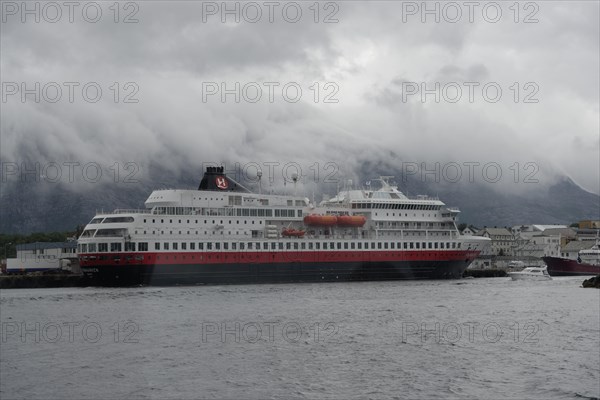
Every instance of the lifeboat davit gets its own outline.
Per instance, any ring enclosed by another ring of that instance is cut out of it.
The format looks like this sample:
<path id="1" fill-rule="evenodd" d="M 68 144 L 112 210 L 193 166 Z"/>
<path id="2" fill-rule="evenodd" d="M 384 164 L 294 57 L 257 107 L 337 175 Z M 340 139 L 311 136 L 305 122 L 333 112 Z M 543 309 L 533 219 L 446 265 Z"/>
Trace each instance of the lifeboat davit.
<path id="1" fill-rule="evenodd" d="M 321 215 L 313 214 L 304 217 L 304 224 L 308 226 L 333 226 L 337 224 L 338 217 L 333 215 Z"/>
<path id="2" fill-rule="evenodd" d="M 339 226 L 348 227 L 362 227 L 366 222 L 366 217 L 359 215 L 351 216 L 347 215 L 343 215 L 345 216 L 338 216 L 337 219 L 337 223 Z"/>
<path id="3" fill-rule="evenodd" d="M 305 231 L 303 230 L 297 230 L 293 228 L 287 228 L 282 230 L 282 236 L 287 237 L 303 237 L 305 233 Z"/>

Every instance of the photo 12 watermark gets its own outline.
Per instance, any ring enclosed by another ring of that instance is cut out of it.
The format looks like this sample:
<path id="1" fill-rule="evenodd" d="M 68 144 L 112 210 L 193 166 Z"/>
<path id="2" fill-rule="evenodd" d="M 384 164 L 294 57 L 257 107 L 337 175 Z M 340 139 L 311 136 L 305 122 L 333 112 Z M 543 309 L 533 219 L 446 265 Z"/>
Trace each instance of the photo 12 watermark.
<path id="1" fill-rule="evenodd" d="M 340 89 L 338 84 L 334 82 L 313 82 L 312 84 L 304 86 L 296 82 L 215 82 L 202 82 L 202 103 L 212 102 L 231 103 L 256 103 L 262 100 L 271 103 L 282 101 L 288 103 L 297 103 L 304 97 L 315 103 L 339 103 L 338 94 Z"/>
<path id="2" fill-rule="evenodd" d="M 446 163 L 436 162 L 402 162 L 399 166 L 402 173 L 402 182 L 406 182 L 410 179 L 416 179 L 422 182 L 449 183 L 457 183 L 461 182 L 472 183 L 480 182 L 491 183 L 497 183 L 503 181 L 518 184 L 536 184 L 540 182 L 537 176 L 540 169 L 537 163 L 533 162 L 520 162 L 516 161 L 509 164 L 493 161 L 480 162 L 478 161 L 469 161 L 459 162 L 451 161 Z"/>
<path id="3" fill-rule="evenodd" d="M 515 103 L 539 103 L 538 95 L 541 87 L 535 82 L 514 82 L 507 86 L 504 86 L 497 82 L 477 82 L 473 81 L 465 82 L 448 82 L 444 83 L 436 82 L 401 82 L 402 98 L 402 102 L 419 101 L 422 103 L 466 103 L 484 102 L 487 103 L 497 103 L 502 100 L 503 96 L 509 98 Z"/>
<path id="4" fill-rule="evenodd" d="M 249 322 L 233 321 L 231 322 L 202 322 L 201 327 L 201 343 L 256 343 L 260 341 L 274 342 L 279 341 L 290 343 L 297 343 L 301 341 L 324 342 L 331 341 L 338 333 L 339 328 L 334 322 L 317 322 L 305 324 L 293 321 L 283 322 L 272 322 L 268 321 L 260 322 Z"/>
<path id="5" fill-rule="evenodd" d="M 424 343 L 496 343 L 501 342 L 535 344 L 539 342 L 540 329 L 539 324 L 531 321 L 520 323 L 516 321 L 508 323 L 489 322 L 485 323 L 473 322 L 451 323 L 406 321 L 401 323 L 401 343 L 405 344 Z"/>
<path id="6" fill-rule="evenodd" d="M 140 326 L 136 322 L 128 320 L 126 321 L 116 321 L 112 323 L 102 323 L 91 321 L 63 321 L 59 322 L 51 321 L 46 322 L 32 321 L 2 321 L 0 329 L 0 342 L 3 344 L 18 343 L 100 343 L 139 343 Z"/>
<path id="7" fill-rule="evenodd" d="M 282 180 L 284 184 L 305 183 L 309 182 L 331 184 L 340 182 L 340 167 L 337 163 L 332 161 L 320 162 L 314 162 L 308 165 L 302 162 L 290 161 L 266 161 L 258 162 L 252 161 L 244 163 L 229 163 L 210 161 L 206 161 L 201 164 L 201 170 L 204 171 L 209 167 L 223 167 L 223 173 L 228 176 L 239 182 L 248 182 L 256 184 L 273 184 Z"/>
<path id="8" fill-rule="evenodd" d="M 140 3 L 131 1 L 17 1 L 1 1 L 0 5 L 2 23 L 18 23 L 22 24 L 33 23 L 44 23 L 53 24 L 61 22 L 76 23 L 80 22 L 94 24 L 104 21 L 127 24 L 134 24 L 139 22 Z"/>
<path id="9" fill-rule="evenodd" d="M 515 24 L 522 23 L 528 24 L 539 23 L 540 6 L 537 2 L 505 1 L 496 2 L 492 1 L 481 2 L 477 1 L 423 1 L 419 2 L 411 1 L 401 1 L 401 19 L 403 23 L 413 22 L 428 23 L 446 23 L 453 24 L 463 22 L 473 23 L 482 22 L 493 24 L 509 21 Z"/>
<path id="10" fill-rule="evenodd" d="M 138 163 L 132 161 L 120 162 L 115 162 L 109 165 L 96 162 L 66 161 L 32 162 L 24 162 L 0 162 L 0 182 L 4 183 L 11 182 L 31 183 L 36 182 L 55 183 L 67 183 L 71 184 L 76 182 L 97 183 L 101 181 L 116 183 L 139 183 L 138 179 L 140 171 L 140 167 Z"/>
<path id="11" fill-rule="evenodd" d="M 339 3 L 330 1 L 322 2 L 300 2 L 288 1 L 284 2 L 274 1 L 257 2 L 251 1 L 227 1 L 215 2 L 212 1 L 208 2 L 202 2 L 202 23 L 214 22 L 225 23 L 256 23 L 265 22 L 272 23 L 281 22 L 295 24 L 304 21 L 327 24 L 338 23 L 340 7 Z"/>
<path id="12" fill-rule="evenodd" d="M 73 103 L 77 102 L 94 103 L 98 103 L 104 97 L 115 103 L 139 103 L 138 94 L 140 90 L 139 85 L 135 82 L 113 82 L 109 85 L 103 85 L 94 81 L 82 82 L 71 81 L 65 82 L 24 82 L 4 81 L 2 84 L 2 103 L 6 103 L 11 101 L 25 103 L 31 102 L 36 103 Z"/>

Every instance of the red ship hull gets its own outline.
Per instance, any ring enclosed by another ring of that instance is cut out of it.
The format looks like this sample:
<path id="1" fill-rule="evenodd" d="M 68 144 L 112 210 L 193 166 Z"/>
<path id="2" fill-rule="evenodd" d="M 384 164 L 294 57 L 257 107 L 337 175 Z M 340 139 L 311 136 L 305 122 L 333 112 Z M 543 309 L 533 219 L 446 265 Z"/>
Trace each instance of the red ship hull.
<path id="1" fill-rule="evenodd" d="M 549 275 L 554 276 L 576 276 L 580 275 L 585 276 L 596 275 L 600 274 L 600 265 L 593 265 L 584 263 L 580 263 L 576 260 L 553 257 L 543 257 L 542 259 L 546 264 Z"/>

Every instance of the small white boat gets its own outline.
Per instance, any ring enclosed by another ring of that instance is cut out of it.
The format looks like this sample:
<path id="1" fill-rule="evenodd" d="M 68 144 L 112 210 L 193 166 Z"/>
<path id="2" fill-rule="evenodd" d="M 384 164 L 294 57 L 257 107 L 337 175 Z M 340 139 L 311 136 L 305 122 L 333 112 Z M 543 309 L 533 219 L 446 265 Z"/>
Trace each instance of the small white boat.
<path id="1" fill-rule="evenodd" d="M 514 280 L 551 280 L 552 278 L 548 273 L 546 267 L 526 267 L 522 271 L 514 272 L 508 272 L 508 275 Z"/>

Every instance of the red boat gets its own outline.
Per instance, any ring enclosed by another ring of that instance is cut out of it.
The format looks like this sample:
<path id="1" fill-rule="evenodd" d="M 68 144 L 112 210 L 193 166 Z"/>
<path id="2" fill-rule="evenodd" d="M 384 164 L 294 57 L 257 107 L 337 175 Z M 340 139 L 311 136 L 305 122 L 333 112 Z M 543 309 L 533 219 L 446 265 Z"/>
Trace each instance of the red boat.
<path id="1" fill-rule="evenodd" d="M 583 275 L 587 276 L 592 275 L 600 275 L 600 265 L 596 265 L 584 263 L 581 263 L 575 260 L 553 257 L 543 257 L 542 259 L 546 264 L 548 273 L 552 276 L 570 276 Z"/>
<path id="2" fill-rule="evenodd" d="M 552 276 L 598 275 L 600 274 L 600 250 L 597 242 L 592 248 L 580 251 L 576 260 L 563 258 L 551 257 L 542 257 L 543 261 L 546 263 L 548 273 Z"/>
<path id="3" fill-rule="evenodd" d="M 303 220 L 304 224 L 308 226 L 332 226 L 337 225 L 338 217 L 334 215 L 326 215 L 310 214 L 312 215 L 305 216 Z"/>
<path id="4" fill-rule="evenodd" d="M 348 215 L 344 215 L 342 216 L 338 216 L 337 219 L 337 223 L 339 226 L 348 227 L 361 227 L 366 223 L 366 219 L 364 216 L 360 215 L 352 216 Z"/>
<path id="5" fill-rule="evenodd" d="M 297 230 L 293 228 L 287 228 L 282 231 L 282 236 L 287 237 L 302 237 L 305 235 L 305 231 L 303 230 Z"/>

